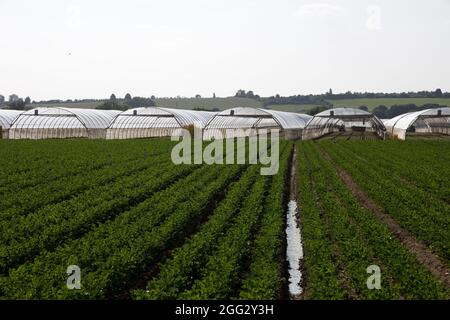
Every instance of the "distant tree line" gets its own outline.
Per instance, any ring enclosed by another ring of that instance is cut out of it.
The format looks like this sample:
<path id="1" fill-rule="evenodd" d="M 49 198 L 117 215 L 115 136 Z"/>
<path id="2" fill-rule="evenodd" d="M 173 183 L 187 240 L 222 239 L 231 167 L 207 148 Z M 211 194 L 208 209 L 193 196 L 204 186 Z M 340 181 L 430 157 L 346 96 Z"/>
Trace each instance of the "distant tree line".
<path id="1" fill-rule="evenodd" d="M 326 94 L 311 95 L 298 95 L 283 97 L 278 94 L 274 96 L 266 97 L 261 97 L 253 92 L 240 89 L 235 95 L 235 97 L 249 98 L 259 100 L 264 106 L 273 105 L 291 105 L 295 104 L 304 105 L 316 105 L 325 107 L 325 108 L 334 106 L 330 100 L 355 99 L 393 98 L 450 98 L 450 92 L 443 93 L 441 89 L 437 89 L 433 91 L 404 92 L 400 93 L 382 93 L 360 92 L 350 92 L 334 94 L 331 88 Z"/>
<path id="2" fill-rule="evenodd" d="M 450 92 L 443 93 L 439 88 L 434 91 L 423 91 L 413 92 L 391 93 L 379 93 L 363 92 L 365 93 L 357 92 L 353 92 L 349 91 L 345 93 L 333 94 L 331 90 L 324 95 L 320 95 L 329 100 L 348 99 L 358 99 L 371 98 L 369 99 L 378 98 L 450 98 Z"/>
<path id="3" fill-rule="evenodd" d="M 279 95 L 263 98 L 253 92 L 240 89 L 235 95 L 235 97 L 249 98 L 258 100 L 266 107 L 270 105 L 317 105 L 306 113 L 311 115 L 315 115 L 323 111 L 333 108 L 333 100 L 354 99 L 399 98 L 450 98 L 450 92 L 443 92 L 440 88 L 433 91 L 403 92 L 401 93 L 387 93 L 353 92 L 349 91 L 345 93 L 334 94 L 332 88 L 324 94 L 312 95 L 297 95 L 285 97 Z M 392 118 L 401 114 L 428 109 L 447 107 L 437 104 L 427 104 L 420 106 L 413 104 L 400 104 L 389 107 L 382 105 L 376 107 L 372 112 L 380 118 Z M 359 109 L 369 111 L 368 106 L 360 106 Z"/>
<path id="4" fill-rule="evenodd" d="M 296 95 L 284 97 L 278 94 L 268 97 L 262 97 L 251 90 L 247 91 L 241 89 L 236 92 L 235 97 L 254 99 L 261 102 L 262 106 L 277 105 L 314 105 L 318 106 L 309 110 L 309 114 L 314 115 L 328 109 L 333 108 L 333 100 L 344 99 L 364 99 L 387 98 L 450 98 L 450 92 L 442 92 L 441 88 L 434 91 L 402 92 L 403 93 L 391 93 L 349 92 L 335 94 L 331 88 L 326 94 L 308 95 Z M 31 101 L 30 97 L 22 98 L 15 94 L 10 95 L 7 101 L 3 95 L 0 95 L 0 107 L 5 107 L 18 110 L 25 110 L 31 108 L 30 104 L 51 104 L 74 103 L 82 102 L 85 103 L 100 103 L 96 108 L 107 110 L 126 110 L 132 108 L 146 107 L 155 106 L 155 95 L 149 98 L 143 97 L 133 97 L 128 92 L 123 99 L 118 98 L 113 93 L 108 100 L 91 99 L 59 100 Z M 444 107 L 437 104 L 426 104 L 422 106 L 418 106 L 414 104 L 393 105 L 389 108 L 383 105 L 376 107 L 372 112 L 380 118 L 391 118 L 404 113 L 426 109 Z M 367 106 L 359 106 L 363 110 L 368 110 Z M 202 98 L 199 94 L 195 98 Z M 216 96 L 214 92 L 213 97 Z"/>
<path id="5" fill-rule="evenodd" d="M 155 96 L 151 96 L 151 98 L 139 97 L 132 97 L 128 92 L 123 99 L 116 98 L 115 94 L 111 95 L 109 100 L 91 99 L 78 99 L 72 100 L 70 99 L 66 100 L 54 99 L 50 100 L 32 101 L 30 97 L 22 98 L 15 94 L 11 94 L 7 101 L 3 95 L 0 95 L 0 107 L 17 110 L 24 110 L 31 109 L 33 104 L 41 104 L 52 105 L 50 104 L 60 105 L 66 103 L 100 103 L 97 107 L 98 109 L 111 110 L 126 110 L 132 108 L 155 106 Z"/>
<path id="6" fill-rule="evenodd" d="M 284 97 L 278 94 L 274 96 L 266 97 L 262 97 L 256 94 L 252 90 L 248 91 L 239 89 L 235 95 L 235 97 L 254 99 L 260 101 L 264 106 L 273 105 L 288 105 L 293 104 L 316 105 L 321 105 L 325 107 L 330 107 L 333 105 L 325 100 L 324 96 L 318 95 L 299 95 Z"/>
<path id="7" fill-rule="evenodd" d="M 128 92 L 123 99 L 117 99 L 114 93 L 111 95 L 109 100 L 105 101 L 97 107 L 97 109 L 110 110 L 123 110 L 123 111 L 134 108 L 146 107 L 155 106 L 154 97 L 150 98 L 138 97 L 132 97 Z"/>
<path id="8" fill-rule="evenodd" d="M 246 98 L 254 99 L 259 100 L 262 98 L 258 95 L 255 95 L 253 91 L 247 91 L 240 89 L 240 91 L 239 89 L 235 95 L 235 97 Z"/>
<path id="9" fill-rule="evenodd" d="M 22 110 L 26 110 L 27 106 L 27 105 L 31 104 L 31 100 L 30 97 L 22 98 L 15 94 L 10 94 L 7 102 L 5 98 L 3 95 L 0 95 L 0 107 L 5 107 L 8 109 Z"/>
<path id="10" fill-rule="evenodd" d="M 273 105 L 290 105 L 294 104 L 305 105 L 318 105 L 326 108 L 334 105 L 321 96 L 311 95 L 298 95 L 286 97 L 283 97 L 277 94 L 277 95 L 266 98 L 259 99 L 264 106 Z"/>
<path id="11" fill-rule="evenodd" d="M 425 104 L 421 106 L 418 106 L 414 104 L 404 104 L 400 105 L 394 105 L 389 108 L 383 105 L 376 107 L 372 112 L 378 117 L 382 119 L 389 119 L 405 113 L 414 112 L 429 109 L 442 108 L 447 107 L 442 105 L 436 104 Z"/>
<path id="12" fill-rule="evenodd" d="M 104 101 L 104 99 L 69 99 L 65 100 L 57 99 L 52 99 L 50 100 L 43 100 L 37 101 L 33 100 L 32 103 L 35 104 L 53 104 L 72 103 L 93 103 L 97 102 Z"/>

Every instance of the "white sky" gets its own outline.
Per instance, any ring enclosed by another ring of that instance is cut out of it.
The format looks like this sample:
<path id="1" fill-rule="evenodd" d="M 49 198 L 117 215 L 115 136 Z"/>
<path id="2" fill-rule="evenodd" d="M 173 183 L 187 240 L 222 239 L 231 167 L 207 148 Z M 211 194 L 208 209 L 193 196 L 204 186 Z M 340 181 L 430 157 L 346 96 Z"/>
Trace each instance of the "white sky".
<path id="1" fill-rule="evenodd" d="M 14 93 L 37 100 L 46 99 L 105 98 L 114 93 L 121 98 L 128 91 L 134 96 L 193 96 L 198 93 L 204 96 L 230 96 L 240 89 L 252 90 L 261 95 L 266 96 L 278 93 L 284 95 L 322 93 L 333 87 L 334 92 L 355 91 L 386 91 L 433 90 L 439 87 L 450 92 L 450 0 L 336 0 L 189 0 L 129 0 L 125 1 L 85 0 L 0 0 L 0 94 L 7 95 Z"/>

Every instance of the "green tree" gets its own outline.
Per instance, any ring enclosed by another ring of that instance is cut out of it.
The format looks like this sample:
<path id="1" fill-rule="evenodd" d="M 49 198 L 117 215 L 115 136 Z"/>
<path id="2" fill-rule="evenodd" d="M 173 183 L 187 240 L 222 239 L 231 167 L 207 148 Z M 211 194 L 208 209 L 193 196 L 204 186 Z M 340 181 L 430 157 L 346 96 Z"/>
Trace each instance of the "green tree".
<path id="1" fill-rule="evenodd" d="M 130 102 L 132 98 L 130 94 L 128 93 L 126 94 L 124 99 L 126 103 Z"/>
<path id="2" fill-rule="evenodd" d="M 97 105 L 97 109 L 104 110 L 115 110 L 124 111 L 128 109 L 128 107 L 127 106 L 116 101 L 107 100 L 98 106 Z"/>
<path id="3" fill-rule="evenodd" d="M 155 104 L 153 100 L 149 98 L 138 97 L 134 97 L 129 101 L 124 103 L 129 107 L 131 108 L 135 108 L 148 107 L 155 106 Z"/>
<path id="4" fill-rule="evenodd" d="M 241 89 L 240 90 L 239 89 L 235 95 L 235 97 L 246 97 L 246 91 Z"/>
<path id="5" fill-rule="evenodd" d="M 367 106 L 360 106 L 359 109 L 365 111 L 367 111 L 368 113 L 369 110 Z"/>
<path id="6" fill-rule="evenodd" d="M 116 94 L 111 94 L 110 99 L 110 101 L 117 101 L 117 99 L 115 95 Z"/>
<path id="7" fill-rule="evenodd" d="M 22 98 L 18 98 L 17 100 L 12 101 L 8 103 L 8 107 L 11 109 L 18 110 L 24 110 L 25 108 L 25 103 L 23 99 Z"/>
<path id="8" fill-rule="evenodd" d="M 388 118 L 388 108 L 385 106 L 384 105 L 380 105 L 373 110 L 373 114 L 374 114 L 379 118 Z"/>
<path id="9" fill-rule="evenodd" d="M 308 111 L 308 114 L 313 116 L 321 112 L 329 109 L 328 107 L 322 106 L 318 106 L 313 108 Z"/>
<path id="10" fill-rule="evenodd" d="M 11 94 L 10 96 L 9 94 L 9 102 L 12 103 L 19 100 L 19 96 L 15 94 Z"/>

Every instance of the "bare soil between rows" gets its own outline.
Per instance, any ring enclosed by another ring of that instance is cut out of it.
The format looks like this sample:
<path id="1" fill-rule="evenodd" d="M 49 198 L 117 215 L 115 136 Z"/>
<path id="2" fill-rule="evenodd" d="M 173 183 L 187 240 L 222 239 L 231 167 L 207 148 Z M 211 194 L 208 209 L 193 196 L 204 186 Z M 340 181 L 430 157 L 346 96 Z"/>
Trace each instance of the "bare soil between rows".
<path id="1" fill-rule="evenodd" d="M 348 173 L 336 164 L 334 161 L 326 151 L 322 149 L 322 153 L 326 160 L 330 162 L 333 165 L 342 181 L 357 198 L 363 206 L 375 215 L 382 223 L 386 225 L 395 237 L 411 252 L 415 255 L 418 261 L 430 271 L 433 275 L 439 279 L 450 289 L 450 271 L 437 255 L 428 249 L 426 245 L 417 239 L 407 231 L 402 228 L 394 219 L 387 214 L 383 212 L 373 200 L 369 198 Z"/>

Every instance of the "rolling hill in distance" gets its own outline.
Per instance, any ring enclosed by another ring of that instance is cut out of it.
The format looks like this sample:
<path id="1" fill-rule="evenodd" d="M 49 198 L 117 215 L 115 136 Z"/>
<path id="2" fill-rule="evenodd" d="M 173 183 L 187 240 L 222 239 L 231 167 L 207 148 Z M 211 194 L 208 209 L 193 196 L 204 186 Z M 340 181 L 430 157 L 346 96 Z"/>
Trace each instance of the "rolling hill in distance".
<path id="1" fill-rule="evenodd" d="M 263 104 L 259 101 L 255 99 L 235 97 L 227 97 L 225 98 L 156 98 L 155 103 L 157 107 L 184 109 L 224 110 L 235 107 L 251 107 L 264 108 Z M 349 107 L 358 108 L 365 105 L 370 111 L 379 106 L 383 105 L 389 108 L 394 105 L 414 104 L 420 106 L 427 104 L 437 104 L 446 106 L 450 106 L 450 98 L 368 98 L 364 99 L 340 99 L 326 100 L 336 107 Z M 102 100 L 91 102 L 65 102 L 46 104 L 48 103 L 36 103 L 29 105 L 34 108 L 43 107 L 89 108 L 97 108 L 103 102 Z M 304 113 L 320 105 L 302 104 L 286 104 L 282 105 L 267 105 L 266 108 L 282 111 L 291 112 Z"/>

